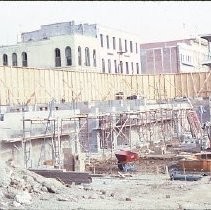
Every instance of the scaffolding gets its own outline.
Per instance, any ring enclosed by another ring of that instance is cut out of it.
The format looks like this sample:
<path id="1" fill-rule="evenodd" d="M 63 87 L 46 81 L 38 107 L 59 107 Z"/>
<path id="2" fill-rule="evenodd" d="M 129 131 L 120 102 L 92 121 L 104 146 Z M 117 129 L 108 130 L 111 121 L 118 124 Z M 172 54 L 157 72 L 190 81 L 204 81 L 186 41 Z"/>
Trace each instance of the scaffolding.
<path id="1" fill-rule="evenodd" d="M 110 153 L 111 157 L 113 156 L 115 150 L 126 147 L 131 149 L 142 144 L 151 144 L 162 141 L 164 145 L 176 136 L 178 137 L 182 133 L 181 129 L 184 129 L 189 126 L 187 124 L 188 120 L 187 116 L 192 107 L 175 107 L 163 108 L 159 106 L 156 108 L 148 108 L 144 110 L 128 111 L 123 111 L 104 113 L 75 114 L 61 118 L 54 118 L 52 117 L 35 119 L 23 119 L 23 134 L 22 143 L 24 155 L 24 163 L 26 168 L 30 168 L 32 165 L 32 157 L 33 151 L 32 140 L 42 139 L 39 161 L 38 162 L 38 166 L 42 166 L 47 159 L 46 156 L 46 144 L 51 144 L 53 167 L 62 168 L 61 146 L 62 138 L 66 135 L 70 144 L 74 144 L 75 153 L 81 152 L 90 157 L 93 149 L 96 145 L 98 152 L 104 155 Z M 93 139 L 96 144 L 93 147 Z M 93 138 L 93 131 L 96 134 Z M 38 129 L 36 125 L 40 125 Z M 39 129 L 41 125 L 43 128 Z"/>

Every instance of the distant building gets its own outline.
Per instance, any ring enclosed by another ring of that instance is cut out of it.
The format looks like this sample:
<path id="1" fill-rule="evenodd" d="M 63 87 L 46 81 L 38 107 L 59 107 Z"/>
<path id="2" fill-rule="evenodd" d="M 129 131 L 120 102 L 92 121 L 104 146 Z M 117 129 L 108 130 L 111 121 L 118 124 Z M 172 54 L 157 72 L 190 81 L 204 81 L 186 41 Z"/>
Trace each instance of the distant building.
<path id="1" fill-rule="evenodd" d="M 211 46 L 210 48 L 211 42 L 211 34 L 204 34 L 206 35 L 201 35 L 200 37 L 205 40 L 206 40 L 208 44 L 208 48 L 207 52 L 208 52 L 207 56 L 203 63 L 203 65 L 205 65 L 209 67 L 210 69 L 211 67 Z"/>
<path id="2" fill-rule="evenodd" d="M 21 42 L 14 45 L 0 47 L 0 65 L 7 66 L 17 66 L 41 68 L 53 68 L 68 67 L 72 70 L 92 70 L 100 72 L 130 74 L 141 74 L 140 61 L 140 42 L 138 36 L 94 24 L 82 24 L 76 25 L 73 21 L 69 22 L 58 23 L 47 25 L 42 25 L 40 30 L 30 32 L 22 33 L 21 38 Z"/>
<path id="3" fill-rule="evenodd" d="M 164 42 L 148 43 L 140 45 L 141 51 L 141 65 L 142 73 L 147 74 L 173 73 L 195 72 L 202 71 L 208 71 L 209 67 L 203 65 L 203 61 L 207 58 L 208 52 L 208 43 L 201 39 L 185 39 L 183 40 L 179 40 Z"/>

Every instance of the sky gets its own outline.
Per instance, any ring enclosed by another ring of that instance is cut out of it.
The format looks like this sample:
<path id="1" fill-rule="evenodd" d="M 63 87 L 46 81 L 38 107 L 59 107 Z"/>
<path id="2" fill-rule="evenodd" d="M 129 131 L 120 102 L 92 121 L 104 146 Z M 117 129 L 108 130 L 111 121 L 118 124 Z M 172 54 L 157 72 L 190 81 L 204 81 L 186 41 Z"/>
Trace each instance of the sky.
<path id="1" fill-rule="evenodd" d="M 194 37 L 198 34 L 211 34 L 211 2 L 207 1 L 122 1 L 21 1 L 0 1 L 0 45 L 16 44 L 20 39 L 20 34 L 23 32 L 38 30 L 41 25 L 70 21 L 74 20 L 76 24 L 86 23 L 95 24 L 95 23 L 139 35 L 141 42 L 146 43 L 158 41 L 166 41 Z"/>

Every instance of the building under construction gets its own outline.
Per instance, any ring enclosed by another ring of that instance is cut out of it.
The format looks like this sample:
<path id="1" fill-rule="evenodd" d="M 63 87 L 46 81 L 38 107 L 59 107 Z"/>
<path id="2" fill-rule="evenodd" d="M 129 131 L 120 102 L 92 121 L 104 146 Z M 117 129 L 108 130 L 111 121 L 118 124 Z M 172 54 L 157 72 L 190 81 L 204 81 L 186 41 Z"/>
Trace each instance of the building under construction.
<path id="1" fill-rule="evenodd" d="M 0 71 L 1 79 L 0 87 L 1 101 L 1 119 L 0 123 L 1 141 L 1 157 L 6 160 L 12 158 L 18 163 L 28 168 L 44 167 L 44 165 L 49 165 L 66 168 L 70 170 L 80 170 L 81 164 L 71 164 L 73 155 L 79 163 L 93 156 L 112 156 L 116 150 L 126 148 L 141 148 L 159 142 L 165 147 L 168 142 L 176 138 L 178 139 L 185 133 L 191 132 L 190 127 L 190 122 L 187 117 L 188 112 L 194 109 L 189 99 L 200 98 L 209 99 L 211 81 L 210 72 L 161 75 L 116 75 L 91 72 L 73 72 L 66 69 L 57 70 L 1 67 Z M 208 108 L 205 115 L 210 115 Z"/>

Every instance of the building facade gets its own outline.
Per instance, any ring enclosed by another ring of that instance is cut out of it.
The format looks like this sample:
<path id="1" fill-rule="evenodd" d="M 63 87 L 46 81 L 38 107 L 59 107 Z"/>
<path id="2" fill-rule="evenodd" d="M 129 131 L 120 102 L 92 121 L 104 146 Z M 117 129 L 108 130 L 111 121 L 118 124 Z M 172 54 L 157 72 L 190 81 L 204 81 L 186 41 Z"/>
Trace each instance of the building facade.
<path id="1" fill-rule="evenodd" d="M 178 40 L 166 42 L 162 42 L 152 43 L 141 44 L 141 58 L 142 64 L 141 62 L 142 73 L 149 74 L 172 73 L 180 73 L 191 72 L 204 71 L 208 71 L 209 69 L 208 67 L 203 65 L 203 61 L 206 59 L 208 52 L 208 43 L 201 39 L 185 39 L 183 40 Z"/>
<path id="2" fill-rule="evenodd" d="M 141 73 L 140 64 L 140 45 L 139 38 L 134 35 L 106 27 L 104 27 L 94 24 L 82 24 L 76 25 L 73 20 L 70 22 L 66 22 L 47 25 L 42 25 L 40 30 L 30 32 L 22 33 L 20 42 L 15 45 L 5 46 L 0 47 L 0 65 L 7 66 L 15 66 L 41 68 L 52 68 L 67 67 L 71 70 L 89 70 L 107 73 L 137 74 Z"/>

